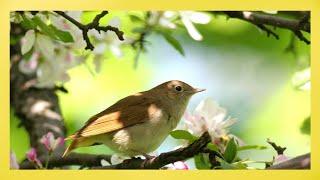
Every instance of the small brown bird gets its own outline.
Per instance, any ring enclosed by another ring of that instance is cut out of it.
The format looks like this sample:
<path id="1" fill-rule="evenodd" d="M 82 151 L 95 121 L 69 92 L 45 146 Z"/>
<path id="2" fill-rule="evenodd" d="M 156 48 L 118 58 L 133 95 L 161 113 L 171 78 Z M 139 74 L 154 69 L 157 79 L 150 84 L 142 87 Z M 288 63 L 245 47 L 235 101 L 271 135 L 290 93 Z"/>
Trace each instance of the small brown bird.
<path id="1" fill-rule="evenodd" d="M 181 81 L 176 80 L 172 80 L 159 85 L 147 91 L 142 92 L 123 98 L 108 108 L 101 112 L 90 118 L 83 127 L 66 139 L 72 139 L 72 142 L 63 154 L 63 158 L 74 149 L 79 147 L 90 146 L 100 144 L 104 144 L 109 147 L 114 151 L 129 156 L 144 155 L 157 149 L 173 129 L 175 129 L 183 114 L 192 95 L 199 92 L 204 91 L 204 89 L 196 89 Z"/>

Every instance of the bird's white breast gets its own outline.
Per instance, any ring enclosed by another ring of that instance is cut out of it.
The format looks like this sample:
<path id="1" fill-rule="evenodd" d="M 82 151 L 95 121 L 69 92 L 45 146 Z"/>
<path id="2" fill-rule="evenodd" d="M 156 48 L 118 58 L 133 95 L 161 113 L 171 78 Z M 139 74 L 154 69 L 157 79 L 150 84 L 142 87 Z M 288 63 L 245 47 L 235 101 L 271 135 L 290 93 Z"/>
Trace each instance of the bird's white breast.
<path id="1" fill-rule="evenodd" d="M 160 109 L 152 115 L 151 119 L 143 123 L 137 124 L 106 135 L 103 139 L 103 143 L 115 151 L 122 153 L 129 156 L 133 156 L 142 154 L 146 154 L 155 150 L 158 148 L 172 130 L 176 127 L 178 122 L 180 119 L 175 118 L 170 116 L 166 113 L 165 113 Z"/>

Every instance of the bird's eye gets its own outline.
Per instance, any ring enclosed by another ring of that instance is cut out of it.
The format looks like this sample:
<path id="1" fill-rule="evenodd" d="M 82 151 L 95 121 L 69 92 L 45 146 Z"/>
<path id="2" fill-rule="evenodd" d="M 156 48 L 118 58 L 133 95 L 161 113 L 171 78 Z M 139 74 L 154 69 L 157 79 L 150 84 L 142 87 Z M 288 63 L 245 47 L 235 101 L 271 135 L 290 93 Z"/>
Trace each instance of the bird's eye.
<path id="1" fill-rule="evenodd" d="M 182 87 L 180 86 L 176 86 L 175 89 L 176 91 L 181 92 L 182 91 Z"/>

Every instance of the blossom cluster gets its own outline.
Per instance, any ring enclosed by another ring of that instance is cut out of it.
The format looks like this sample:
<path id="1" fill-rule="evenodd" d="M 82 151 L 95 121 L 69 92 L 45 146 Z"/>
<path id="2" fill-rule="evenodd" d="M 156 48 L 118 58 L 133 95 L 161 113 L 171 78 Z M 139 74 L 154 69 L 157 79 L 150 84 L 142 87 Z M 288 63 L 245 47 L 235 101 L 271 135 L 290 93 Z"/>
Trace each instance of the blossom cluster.
<path id="1" fill-rule="evenodd" d="M 19 67 L 20 71 L 26 74 L 36 74 L 36 81 L 32 85 L 38 88 L 52 88 L 58 83 L 62 84 L 69 81 L 70 77 L 68 73 L 69 69 L 84 63 L 92 59 L 97 73 L 101 70 L 102 61 L 105 60 L 109 52 L 118 58 L 123 56 L 123 47 L 132 45 L 134 41 L 135 37 L 130 37 L 125 34 L 124 41 L 120 41 L 115 33 L 101 31 L 99 32 L 92 28 L 88 34 L 93 41 L 96 48 L 91 52 L 85 50 L 86 43 L 83 38 L 83 33 L 81 29 L 63 17 L 50 11 L 41 11 L 35 14 L 28 12 L 10 12 L 10 21 L 16 23 L 20 23 L 26 26 L 27 31 L 20 41 L 22 58 L 19 63 Z M 190 37 L 197 41 L 201 41 L 203 37 L 194 24 L 208 24 L 212 17 L 203 12 L 189 11 L 150 11 L 150 16 L 146 19 L 140 19 L 145 22 L 148 27 L 163 27 L 164 31 L 178 28 L 181 22 L 190 36 Z M 175 38 L 163 32 L 164 35 L 170 44 L 181 52 L 183 51 L 181 46 Z M 81 23 L 83 11 L 67 11 L 66 13 L 68 16 Z M 115 17 L 108 21 L 108 25 L 113 27 L 120 28 L 121 23 L 119 17 Z"/>
<path id="2" fill-rule="evenodd" d="M 47 168 L 49 159 L 51 155 L 59 146 L 63 146 L 64 144 L 64 139 L 61 137 L 59 137 L 55 138 L 53 133 L 51 132 L 46 133 L 48 134 L 43 135 L 40 141 L 48 152 L 46 166 L 43 165 L 38 156 L 36 149 L 32 147 L 26 154 L 27 159 L 38 169 Z M 10 168 L 13 169 L 19 169 L 19 165 L 17 161 L 17 159 L 14 153 L 12 152 L 10 152 Z"/>

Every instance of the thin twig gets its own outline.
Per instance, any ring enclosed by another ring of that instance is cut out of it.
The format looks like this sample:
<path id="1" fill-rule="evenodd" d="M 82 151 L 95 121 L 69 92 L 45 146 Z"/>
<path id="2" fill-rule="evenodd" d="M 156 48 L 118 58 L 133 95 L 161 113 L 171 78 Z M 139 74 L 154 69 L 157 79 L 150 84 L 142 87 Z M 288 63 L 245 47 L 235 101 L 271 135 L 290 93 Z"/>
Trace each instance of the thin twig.
<path id="1" fill-rule="evenodd" d="M 260 24 L 255 25 L 260 28 L 262 30 L 266 32 L 268 37 L 271 35 L 275 37 L 277 39 L 279 39 L 279 36 L 274 32 L 265 26 L 266 25 Z"/>
<path id="2" fill-rule="evenodd" d="M 123 41 L 124 40 L 123 31 L 119 30 L 117 27 L 109 26 L 111 25 L 104 26 L 100 26 L 99 22 L 101 18 L 103 18 L 107 13 L 108 15 L 108 11 L 102 11 L 100 14 L 96 15 L 92 22 L 86 25 L 83 24 L 79 22 L 73 18 L 62 11 L 53 11 L 63 17 L 76 26 L 82 31 L 83 38 L 85 41 L 87 45 L 86 45 L 85 49 L 89 49 L 93 51 L 94 47 L 90 40 L 88 36 L 88 31 L 92 29 L 94 29 L 98 31 L 100 34 L 100 31 L 104 31 L 105 32 L 109 31 L 113 31 L 117 36 L 119 40 Z"/>
<path id="3" fill-rule="evenodd" d="M 279 146 L 274 142 L 270 141 L 270 139 L 267 139 L 267 143 L 269 143 L 276 151 L 278 155 L 282 155 L 286 149 L 286 147 L 283 147 Z"/>
<path id="4" fill-rule="evenodd" d="M 310 41 L 306 39 L 303 35 L 301 31 L 304 31 L 310 33 L 310 21 L 309 23 L 310 13 L 305 11 L 303 16 L 300 20 L 292 19 L 285 18 L 273 15 L 256 12 L 234 11 L 224 11 L 222 12 L 228 16 L 228 17 L 240 19 L 248 22 L 254 25 L 259 27 L 263 31 L 267 32 L 267 35 L 272 35 L 277 39 L 279 39 L 278 35 L 274 32 L 265 26 L 266 25 L 270 25 L 275 27 L 284 28 L 292 31 L 299 39 L 303 41 L 307 44 L 310 44 Z"/>

